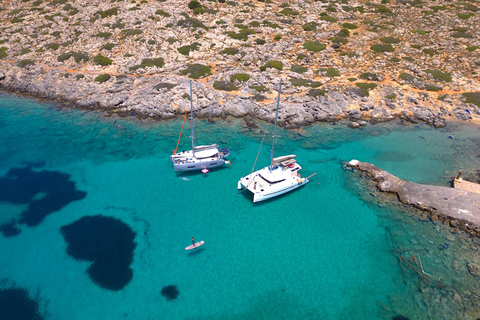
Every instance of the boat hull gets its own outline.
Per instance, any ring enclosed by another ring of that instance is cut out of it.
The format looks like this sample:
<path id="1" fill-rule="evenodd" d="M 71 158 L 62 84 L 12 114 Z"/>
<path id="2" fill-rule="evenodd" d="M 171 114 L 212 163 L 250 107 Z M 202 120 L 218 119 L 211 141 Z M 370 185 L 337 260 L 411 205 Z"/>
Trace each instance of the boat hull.
<path id="1" fill-rule="evenodd" d="M 177 172 L 193 171 L 197 171 L 201 170 L 205 168 L 207 169 L 216 168 L 222 166 L 226 163 L 226 159 L 211 159 L 209 160 L 189 160 L 182 163 L 174 163 L 174 171 Z"/>
<path id="2" fill-rule="evenodd" d="M 224 159 L 229 155 L 229 151 L 227 148 L 219 149 L 217 144 L 195 147 L 194 150 L 183 151 L 179 153 L 170 155 L 170 160 L 173 164 L 174 170 L 176 172 L 195 171 L 199 171 L 203 169 L 209 169 L 222 166 L 230 161 Z"/>
<path id="3" fill-rule="evenodd" d="M 253 195 L 253 203 L 270 199 L 292 191 L 304 185 L 309 182 L 309 180 L 300 176 L 297 171 L 302 168 L 296 163 L 292 168 L 277 168 L 272 170 L 268 167 L 266 167 L 242 178 L 238 182 L 237 187 L 239 190 L 246 189 L 250 191 Z"/>

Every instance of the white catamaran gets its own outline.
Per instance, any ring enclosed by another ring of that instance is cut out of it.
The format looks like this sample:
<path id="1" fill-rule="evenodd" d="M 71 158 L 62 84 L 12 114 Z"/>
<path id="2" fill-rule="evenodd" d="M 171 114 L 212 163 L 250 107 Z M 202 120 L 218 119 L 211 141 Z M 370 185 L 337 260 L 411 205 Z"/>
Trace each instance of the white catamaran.
<path id="1" fill-rule="evenodd" d="M 193 106 L 192 95 L 192 83 L 190 80 L 190 103 L 191 109 L 190 115 L 191 121 L 191 128 L 192 150 L 182 151 L 177 153 L 175 149 L 170 157 L 170 161 L 173 163 L 174 171 L 177 172 L 201 170 L 207 173 L 209 169 L 218 167 L 223 165 L 226 163 L 230 164 L 230 161 L 225 159 L 229 154 L 230 152 L 228 148 L 221 148 L 216 144 L 196 146 L 194 144 Z M 181 132 L 180 134 L 179 140 L 180 142 Z M 178 142 L 177 147 L 178 149 Z"/>
<path id="2" fill-rule="evenodd" d="M 277 103 L 271 153 L 271 164 L 257 171 L 253 172 L 246 176 L 241 178 L 238 182 L 238 189 L 242 191 L 246 189 L 253 193 L 253 202 L 257 202 L 269 199 L 294 190 L 309 182 L 308 177 L 302 179 L 298 171 L 302 169 L 295 159 L 296 155 L 289 155 L 273 158 L 275 143 L 275 134 L 277 123 L 279 105 L 282 82 L 280 79 L 280 84 Z"/>

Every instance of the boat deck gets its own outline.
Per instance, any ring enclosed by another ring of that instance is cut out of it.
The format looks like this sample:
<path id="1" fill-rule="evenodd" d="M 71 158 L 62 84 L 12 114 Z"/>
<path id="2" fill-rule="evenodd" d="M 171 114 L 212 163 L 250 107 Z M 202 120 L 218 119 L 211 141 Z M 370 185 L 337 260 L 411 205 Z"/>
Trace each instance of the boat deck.
<path id="1" fill-rule="evenodd" d="M 453 186 L 454 188 L 478 194 L 480 194 L 480 184 L 475 183 L 463 180 L 461 179 L 463 178 L 456 179 L 456 177 L 453 181 Z"/>

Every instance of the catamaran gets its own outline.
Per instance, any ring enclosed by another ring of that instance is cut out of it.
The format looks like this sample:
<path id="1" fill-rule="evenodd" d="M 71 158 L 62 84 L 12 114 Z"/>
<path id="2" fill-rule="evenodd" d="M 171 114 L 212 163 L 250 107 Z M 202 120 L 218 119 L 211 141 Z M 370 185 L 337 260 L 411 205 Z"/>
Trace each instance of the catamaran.
<path id="1" fill-rule="evenodd" d="M 259 170 L 251 173 L 244 177 L 240 178 L 237 186 L 239 190 L 249 190 L 253 195 L 253 202 L 257 202 L 266 200 L 294 190 L 304 185 L 310 181 L 307 179 L 315 174 L 303 179 L 298 171 L 302 169 L 295 159 L 297 155 L 287 155 L 274 158 L 275 138 L 282 81 L 280 79 L 280 83 L 275 118 L 275 123 L 273 131 L 272 147 L 270 155 L 271 162 L 270 165 Z"/>
<path id="2" fill-rule="evenodd" d="M 218 144 L 205 145 L 195 146 L 194 141 L 193 108 L 192 87 L 192 83 L 190 80 L 190 104 L 191 132 L 192 150 L 182 151 L 177 153 L 175 149 L 170 156 L 170 161 L 173 163 L 174 171 L 177 172 L 201 170 L 205 173 L 210 169 L 222 166 L 227 163 L 230 164 L 230 161 L 225 158 L 229 156 L 230 152 L 228 148 L 219 148 Z M 183 128 L 183 123 L 178 141 L 179 143 Z M 184 123 L 186 116 L 185 112 Z M 178 150 L 178 143 L 177 144 L 177 148 Z"/>

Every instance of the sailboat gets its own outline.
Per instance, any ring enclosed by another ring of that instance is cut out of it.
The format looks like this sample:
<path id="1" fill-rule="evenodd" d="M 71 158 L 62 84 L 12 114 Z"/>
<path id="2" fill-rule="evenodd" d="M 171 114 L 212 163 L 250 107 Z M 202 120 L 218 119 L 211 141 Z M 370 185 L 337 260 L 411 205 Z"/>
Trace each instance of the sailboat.
<path id="1" fill-rule="evenodd" d="M 266 200 L 294 190 L 304 185 L 309 182 L 308 178 L 312 176 L 303 179 L 298 172 L 303 168 L 295 161 L 296 155 L 287 155 L 274 158 L 275 138 L 282 81 L 280 79 L 280 84 L 277 102 L 275 118 L 275 123 L 273 131 L 272 149 L 270 155 L 271 162 L 270 165 L 259 170 L 251 173 L 241 178 L 238 182 L 238 190 L 249 190 L 253 195 L 253 202 L 257 202 Z"/>
<path id="2" fill-rule="evenodd" d="M 173 163 L 174 171 L 179 172 L 201 170 L 207 173 L 209 169 L 222 166 L 227 163 L 230 164 L 230 161 L 225 159 L 230 153 L 229 148 L 219 148 L 218 144 L 205 145 L 195 146 L 194 139 L 193 110 L 192 83 L 190 80 L 190 106 L 191 132 L 192 150 L 182 151 L 177 153 L 175 149 L 170 156 L 170 161 Z M 181 134 L 180 132 L 179 141 L 180 141 Z M 183 131 L 183 124 L 182 129 Z M 178 149 L 178 142 L 177 147 Z"/>

